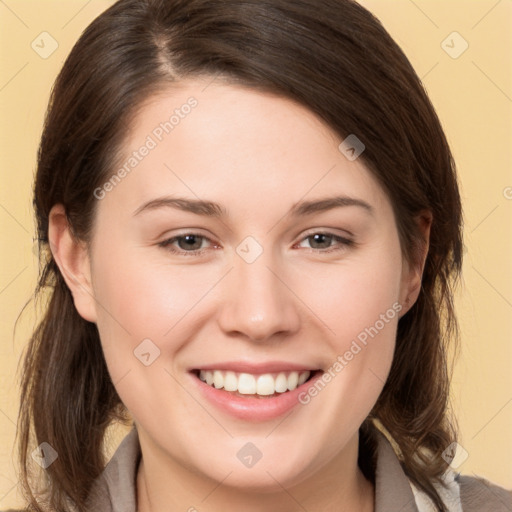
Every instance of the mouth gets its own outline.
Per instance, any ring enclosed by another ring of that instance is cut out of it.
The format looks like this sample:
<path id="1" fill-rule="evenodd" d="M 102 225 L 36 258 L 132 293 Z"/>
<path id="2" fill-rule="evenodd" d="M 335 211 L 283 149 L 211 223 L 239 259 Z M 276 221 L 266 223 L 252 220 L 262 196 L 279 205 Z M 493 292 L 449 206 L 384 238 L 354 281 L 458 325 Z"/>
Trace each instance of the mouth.
<path id="1" fill-rule="evenodd" d="M 195 376 L 204 383 L 213 388 L 227 392 L 235 396 L 249 398 L 258 398 L 267 399 L 276 397 L 290 392 L 295 390 L 315 377 L 321 370 L 284 371 L 278 372 L 256 374 L 217 369 L 203 370 L 197 369 L 192 371 Z"/>
<path id="2" fill-rule="evenodd" d="M 300 399 L 324 372 L 319 369 L 308 369 L 302 366 L 277 364 L 263 365 L 228 364 L 217 367 L 211 366 L 193 369 L 188 372 L 190 377 L 197 387 L 200 397 L 220 411 L 238 420 L 253 422 L 260 422 L 275 419 L 294 409 L 298 405 L 303 403 Z M 308 412 L 315 410 L 305 406 Z"/>

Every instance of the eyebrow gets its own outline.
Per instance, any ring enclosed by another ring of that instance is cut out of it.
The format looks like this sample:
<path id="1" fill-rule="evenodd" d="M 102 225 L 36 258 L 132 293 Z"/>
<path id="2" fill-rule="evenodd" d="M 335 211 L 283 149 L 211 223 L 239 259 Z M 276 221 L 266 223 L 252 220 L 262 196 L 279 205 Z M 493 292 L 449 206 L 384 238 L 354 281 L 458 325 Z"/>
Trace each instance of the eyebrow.
<path id="1" fill-rule="evenodd" d="M 227 210 L 217 203 L 210 201 L 192 199 L 176 197 L 161 197 L 147 202 L 135 210 L 134 216 L 138 215 L 143 212 L 155 210 L 162 208 L 172 208 L 208 217 L 221 218 L 228 216 Z M 335 196 L 309 201 L 300 201 L 292 206 L 288 214 L 294 217 L 311 215 L 312 214 L 327 211 L 336 208 L 354 206 L 362 208 L 370 214 L 374 216 L 374 209 L 370 204 L 363 200 L 347 196 Z"/>

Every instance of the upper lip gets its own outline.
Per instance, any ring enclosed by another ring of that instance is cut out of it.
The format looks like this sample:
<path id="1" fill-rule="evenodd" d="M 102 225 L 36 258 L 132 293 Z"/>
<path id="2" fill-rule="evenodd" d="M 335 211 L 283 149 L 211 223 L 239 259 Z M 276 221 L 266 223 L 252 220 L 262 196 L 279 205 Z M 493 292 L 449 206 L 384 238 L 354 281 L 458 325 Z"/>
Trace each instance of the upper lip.
<path id="1" fill-rule="evenodd" d="M 280 361 L 270 361 L 258 363 L 239 361 L 225 361 L 204 365 L 196 366 L 190 369 L 190 371 L 205 370 L 220 370 L 231 371 L 240 373 L 259 374 L 284 372 L 295 371 L 314 371 L 317 369 L 309 365 Z"/>

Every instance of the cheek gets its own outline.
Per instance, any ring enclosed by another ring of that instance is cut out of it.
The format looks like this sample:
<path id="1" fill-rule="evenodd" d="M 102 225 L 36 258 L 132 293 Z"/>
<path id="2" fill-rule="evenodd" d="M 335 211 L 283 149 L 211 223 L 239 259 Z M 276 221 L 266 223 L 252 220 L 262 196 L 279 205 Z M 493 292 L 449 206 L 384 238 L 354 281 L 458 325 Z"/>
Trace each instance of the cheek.
<path id="1" fill-rule="evenodd" d="M 94 258 L 95 263 L 93 277 L 94 292 L 96 301 L 97 321 L 98 328 L 109 367 L 115 369 L 132 362 L 134 351 L 144 340 L 149 339 L 162 351 L 172 356 L 186 340 L 193 326 L 188 315 L 193 311 L 195 324 L 202 315 L 199 304 L 218 279 L 214 270 L 207 266 L 172 265 L 166 263 L 164 258 L 159 258 L 156 263 L 145 262 L 139 250 L 129 249 L 123 250 L 119 240 L 111 239 L 102 244 L 98 243 Z"/>
<path id="2" fill-rule="evenodd" d="M 397 327 L 401 306 L 398 301 L 400 273 L 384 265 L 379 265 L 379 274 L 354 270 L 350 275 L 338 274 L 337 280 L 331 282 L 329 293 L 323 296 L 317 292 L 314 308 L 319 312 L 323 323 L 329 327 L 322 350 L 329 354 L 323 376 L 298 398 L 314 419 L 319 430 L 324 432 L 323 440 L 328 440 L 325 454 L 338 452 L 347 440 L 346 435 L 355 432 L 368 416 L 383 389 L 393 360 Z"/>
<path id="3" fill-rule="evenodd" d="M 107 323 L 115 319 L 129 331 L 145 335 L 151 334 L 160 337 L 173 325 L 169 325 L 179 312 L 191 308 L 207 285 L 201 286 L 196 272 L 177 266 L 166 265 L 162 258 L 157 264 L 145 263 L 138 250 L 128 249 L 122 257 L 116 257 L 115 247 L 107 253 L 106 246 L 104 251 L 98 251 L 96 255 L 97 263 L 94 274 L 94 290 L 98 302 L 108 306 L 109 315 L 100 307 L 100 318 Z"/>
<path id="4" fill-rule="evenodd" d="M 398 241 L 391 238 L 395 243 L 382 244 L 359 258 L 340 266 L 338 270 L 322 276 L 319 269 L 316 275 L 311 273 L 307 282 L 321 284 L 307 290 L 308 303 L 326 327 L 325 336 L 328 345 L 323 348 L 329 352 L 329 362 L 322 382 L 303 397 L 304 404 L 314 400 L 320 392 L 332 406 L 329 412 L 322 409 L 317 410 L 319 421 L 332 422 L 329 413 L 339 414 L 341 423 L 349 422 L 353 427 L 364 420 L 373 406 L 384 385 L 393 359 L 398 321 L 403 306 L 399 303 L 402 276 L 401 253 Z"/>
<path id="5" fill-rule="evenodd" d="M 113 382 L 123 402 L 135 418 L 151 418 L 154 423 L 169 424 L 168 412 L 162 405 L 164 399 L 154 390 L 167 390 L 168 394 L 175 397 L 174 407 L 183 413 L 190 405 L 185 401 L 177 403 L 182 397 L 179 392 L 180 386 L 173 378 L 172 359 L 191 336 L 191 324 L 187 315 L 211 286 L 212 278 L 178 266 L 144 264 L 137 250 L 123 250 L 118 240 L 109 239 L 96 250 L 93 280 L 97 309 L 97 325 L 106 362 Z"/>
<path id="6" fill-rule="evenodd" d="M 304 281 L 301 296 L 307 297 L 307 303 L 329 330 L 334 337 L 333 343 L 337 351 L 344 351 L 348 343 L 359 336 L 363 339 L 365 331 L 376 324 L 379 331 L 388 330 L 388 324 L 397 324 L 400 307 L 398 303 L 400 297 L 402 274 L 400 250 L 398 244 L 389 244 L 385 251 L 376 249 L 354 257 L 333 268 L 318 266 L 302 273 L 309 277 Z"/>

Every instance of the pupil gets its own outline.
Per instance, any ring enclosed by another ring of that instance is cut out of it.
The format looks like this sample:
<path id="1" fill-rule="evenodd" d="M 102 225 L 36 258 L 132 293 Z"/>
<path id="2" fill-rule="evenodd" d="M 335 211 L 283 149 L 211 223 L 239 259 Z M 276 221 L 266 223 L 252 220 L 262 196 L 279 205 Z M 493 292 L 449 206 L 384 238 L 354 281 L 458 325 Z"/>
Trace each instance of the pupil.
<path id="1" fill-rule="evenodd" d="M 328 243 L 332 237 L 330 235 L 322 234 L 317 234 L 313 235 L 314 244 L 318 243 L 322 244 L 323 243 L 321 242 L 326 243 L 327 240 L 327 244 Z"/>
<path id="2" fill-rule="evenodd" d="M 195 235 L 187 235 L 181 238 L 185 241 L 186 248 L 194 248 L 192 249 L 199 248 L 201 244 L 199 241 L 199 247 L 193 247 L 193 246 L 198 244 Z"/>

